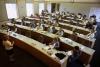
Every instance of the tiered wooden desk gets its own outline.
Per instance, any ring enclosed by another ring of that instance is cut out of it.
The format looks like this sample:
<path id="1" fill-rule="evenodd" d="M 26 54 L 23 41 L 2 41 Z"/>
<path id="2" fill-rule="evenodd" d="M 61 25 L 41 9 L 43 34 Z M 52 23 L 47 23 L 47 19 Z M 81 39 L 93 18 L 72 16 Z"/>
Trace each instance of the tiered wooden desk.
<path id="1" fill-rule="evenodd" d="M 64 28 L 64 27 L 67 27 L 67 29 L 63 29 L 65 31 L 65 36 L 63 36 L 69 38 L 79 43 L 84 45 L 88 47 L 90 47 L 93 48 L 95 42 L 95 39 L 91 39 L 87 37 L 85 35 L 89 33 L 89 30 L 81 27 L 77 27 L 78 26 L 70 25 L 70 24 L 66 24 L 66 23 L 58 23 L 61 24 L 60 27 Z M 81 35 L 80 34 L 79 35 L 73 35 L 73 32 L 71 31 L 74 27 L 76 31 L 77 31 L 77 33 L 83 33 Z M 39 19 L 36 18 L 26 18 L 30 20 L 31 19 L 31 20 L 38 20 L 39 23 Z M 17 22 L 20 22 L 21 25 L 21 20 L 19 19 L 19 20 L 17 20 Z M 59 30 L 59 27 L 56 27 L 57 30 Z M 29 23 L 29 21 L 24 21 L 26 22 Z M 70 30 L 67 30 L 68 28 L 70 28 Z M 45 24 L 46 26 L 49 26 Z M 61 25 L 62 25 L 62 26 Z M 83 34 L 83 35 L 82 35 Z M 74 38 L 74 39 L 73 39 Z"/>
<path id="2" fill-rule="evenodd" d="M 74 46 L 79 46 L 81 48 L 82 51 L 81 60 L 84 62 L 84 64 L 88 64 L 91 61 L 91 58 L 92 58 L 93 54 L 94 54 L 95 50 L 92 49 L 85 46 L 84 45 L 80 44 L 72 40 L 71 40 L 67 38 L 64 38 L 64 37 L 59 37 L 60 38 L 60 44 L 62 45 L 60 46 L 60 50 L 63 50 L 66 51 L 66 50 L 70 50 L 73 49 Z M 51 33 L 49 33 L 45 31 L 38 30 L 38 31 L 37 30 L 32 30 L 32 28 L 26 26 L 18 25 L 16 24 L 17 27 L 18 27 L 18 29 L 20 29 L 22 33 L 23 32 L 24 34 L 22 35 L 29 36 L 29 37 L 32 37 L 34 39 L 36 38 L 36 40 L 39 40 L 37 38 L 39 38 L 40 36 L 43 36 L 45 40 L 45 43 L 47 44 L 50 43 L 53 40 L 53 38 L 57 37 L 57 35 Z M 10 23 L 8 23 L 9 26 L 13 26 L 13 24 Z M 28 31 L 30 31 L 28 32 Z M 29 33 L 29 32 L 31 32 Z M 29 34 L 31 34 L 29 35 Z"/>

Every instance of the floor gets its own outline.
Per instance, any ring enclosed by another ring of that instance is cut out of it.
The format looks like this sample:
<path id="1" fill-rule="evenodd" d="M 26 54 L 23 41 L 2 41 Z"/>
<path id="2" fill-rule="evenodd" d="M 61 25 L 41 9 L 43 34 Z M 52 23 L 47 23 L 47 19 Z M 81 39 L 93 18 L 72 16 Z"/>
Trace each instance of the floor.
<path id="1" fill-rule="evenodd" d="M 15 57 L 14 55 L 15 59 L 15 62 L 9 62 L 8 57 L 5 51 L 1 45 L 0 43 L 0 67 L 47 67 L 44 63 L 34 57 L 25 51 L 17 47 L 14 47 Z"/>
<path id="2" fill-rule="evenodd" d="M 91 67 L 100 67 L 100 38 L 97 38 L 95 44 L 94 49 L 96 50 L 94 54 L 93 58 L 91 62 Z"/>

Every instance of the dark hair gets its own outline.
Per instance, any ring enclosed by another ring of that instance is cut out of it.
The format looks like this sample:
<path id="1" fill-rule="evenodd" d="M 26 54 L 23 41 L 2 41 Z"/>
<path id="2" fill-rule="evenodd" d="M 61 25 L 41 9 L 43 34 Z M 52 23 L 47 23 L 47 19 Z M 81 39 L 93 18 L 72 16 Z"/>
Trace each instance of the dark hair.
<path id="1" fill-rule="evenodd" d="M 74 49 L 79 50 L 79 46 L 75 46 Z"/>
<path id="2" fill-rule="evenodd" d="M 5 41 L 9 39 L 9 36 L 5 35 L 4 34 L 3 39 Z"/>

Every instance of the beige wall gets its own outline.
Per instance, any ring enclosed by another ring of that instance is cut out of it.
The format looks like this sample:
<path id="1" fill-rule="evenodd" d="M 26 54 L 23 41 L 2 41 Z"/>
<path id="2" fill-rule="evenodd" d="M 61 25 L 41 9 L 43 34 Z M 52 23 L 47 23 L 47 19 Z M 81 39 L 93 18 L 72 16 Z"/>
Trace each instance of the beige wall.
<path id="1" fill-rule="evenodd" d="M 7 20 L 7 15 L 6 11 L 5 2 L 4 0 L 0 0 L 0 21 L 5 20 Z"/>
<path id="2" fill-rule="evenodd" d="M 17 4 L 18 16 L 19 18 L 25 16 L 26 16 L 26 1 L 24 0 L 17 0 Z"/>
<path id="3" fill-rule="evenodd" d="M 39 13 L 39 2 L 43 2 L 45 0 L 39 0 L 41 1 L 37 0 L 0 0 L 0 21 L 7 20 L 7 14 L 6 10 L 5 3 L 16 3 L 17 5 L 17 9 L 18 17 L 21 17 L 26 16 L 26 3 L 33 3 L 34 5 L 34 13 Z M 59 1 L 63 1 L 61 0 L 57 1 L 60 3 L 60 11 L 68 11 L 76 13 L 80 12 L 84 14 L 89 15 L 90 9 L 93 7 L 100 7 L 100 5 L 98 4 L 93 3 L 95 4 L 92 3 L 85 3 L 83 1 L 81 0 L 67 0 L 65 1 L 67 2 L 62 2 L 62 3 Z M 48 1 L 44 3 L 47 3 L 44 5 L 46 6 L 44 7 L 49 9 L 46 5 L 48 5 L 48 3 L 51 4 L 49 3 L 53 3 L 47 0 Z M 74 3 L 72 2 L 72 3 L 68 1 L 70 1 L 83 2 L 83 3 Z M 99 0 L 93 0 L 91 1 L 96 1 L 99 2 Z M 53 2 L 56 0 L 52 0 Z M 89 2 L 90 2 L 90 0 L 88 0 Z M 55 3 L 57 3 L 56 1 Z M 64 1 L 66 0 L 63 0 Z M 67 3 L 68 2 L 70 3 Z"/>
<path id="4" fill-rule="evenodd" d="M 85 15 L 89 16 L 90 10 L 92 8 L 100 8 L 100 4 L 87 3 L 61 3 L 60 6 L 60 11 L 66 11 L 67 13 L 67 11 L 75 13 L 79 13 L 79 12 L 83 14 L 87 14 Z"/>

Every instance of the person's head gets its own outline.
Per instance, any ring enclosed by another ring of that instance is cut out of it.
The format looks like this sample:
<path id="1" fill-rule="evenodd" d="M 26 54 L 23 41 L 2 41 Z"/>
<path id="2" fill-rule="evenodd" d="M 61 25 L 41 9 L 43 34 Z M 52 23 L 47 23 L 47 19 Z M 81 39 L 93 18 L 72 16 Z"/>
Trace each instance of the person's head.
<path id="1" fill-rule="evenodd" d="M 80 50 L 79 46 L 74 46 L 73 51 L 74 52 L 76 52 Z"/>
<path id="2" fill-rule="evenodd" d="M 64 30 L 60 27 L 59 30 L 60 31 Z"/>
<path id="3" fill-rule="evenodd" d="M 83 15 L 83 17 L 85 20 L 87 16 L 85 15 Z"/>
<path id="4" fill-rule="evenodd" d="M 94 15 L 90 16 L 90 20 L 93 21 L 97 20 L 96 19 L 96 17 L 97 16 Z"/>
<path id="5" fill-rule="evenodd" d="M 91 29 L 90 32 L 93 33 L 96 31 L 93 29 Z"/>
<path id="6" fill-rule="evenodd" d="M 15 21 L 15 18 L 10 19 L 13 21 Z"/>
<path id="7" fill-rule="evenodd" d="M 52 29 L 55 29 L 55 26 L 52 26 Z"/>
<path id="8" fill-rule="evenodd" d="M 82 14 L 80 13 L 78 13 L 77 17 L 80 18 L 82 17 Z"/>
<path id="9" fill-rule="evenodd" d="M 4 39 L 4 41 L 9 40 L 9 36 L 8 35 L 4 35 L 3 39 L 4 37 L 3 41 Z"/>
<path id="10" fill-rule="evenodd" d="M 42 24 L 40 23 L 35 24 L 38 26 L 39 26 Z"/>
<path id="11" fill-rule="evenodd" d="M 42 25 L 43 29 L 45 26 L 43 23 Z"/>
<path id="12" fill-rule="evenodd" d="M 31 17 L 33 17 L 33 14 L 31 14 Z"/>

